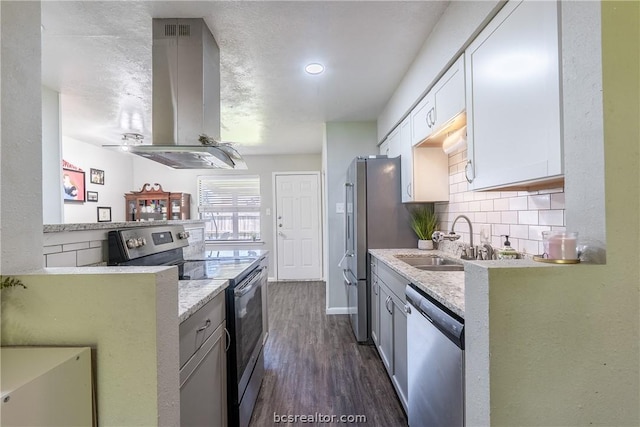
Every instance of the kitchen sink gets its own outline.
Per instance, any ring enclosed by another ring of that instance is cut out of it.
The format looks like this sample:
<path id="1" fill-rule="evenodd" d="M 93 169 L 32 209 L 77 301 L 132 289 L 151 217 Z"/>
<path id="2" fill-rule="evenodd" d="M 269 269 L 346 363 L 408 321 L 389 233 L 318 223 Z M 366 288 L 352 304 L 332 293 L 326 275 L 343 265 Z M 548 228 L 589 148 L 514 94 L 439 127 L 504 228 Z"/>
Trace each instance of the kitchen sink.
<path id="1" fill-rule="evenodd" d="M 396 258 L 417 269 L 431 271 L 463 271 L 464 267 L 462 264 L 449 259 L 434 255 L 427 256 L 396 256 Z"/>

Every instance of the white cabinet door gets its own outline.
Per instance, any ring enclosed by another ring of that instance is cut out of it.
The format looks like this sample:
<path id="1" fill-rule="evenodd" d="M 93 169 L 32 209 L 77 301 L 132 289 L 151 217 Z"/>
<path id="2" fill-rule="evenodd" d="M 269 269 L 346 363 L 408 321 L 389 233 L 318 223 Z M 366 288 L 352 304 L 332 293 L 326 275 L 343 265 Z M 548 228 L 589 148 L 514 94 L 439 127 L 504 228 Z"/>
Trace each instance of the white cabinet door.
<path id="1" fill-rule="evenodd" d="M 471 180 L 470 189 L 502 188 L 560 178 L 563 172 L 560 112 L 560 85 L 558 27 L 558 2 L 518 1 L 510 0 L 465 51 L 466 77 L 468 150 L 467 179 Z"/>
<path id="2" fill-rule="evenodd" d="M 411 202 L 414 200 L 413 195 L 413 158 L 411 138 L 411 118 L 407 116 L 400 125 L 399 140 L 401 167 L 401 180 L 402 202 Z"/>
<path id="3" fill-rule="evenodd" d="M 401 144 L 402 144 L 400 132 L 400 126 L 397 126 L 392 132 L 387 139 L 388 143 L 388 149 L 387 156 L 391 158 L 395 158 L 401 155 L 402 149 Z"/>
<path id="4" fill-rule="evenodd" d="M 435 108 L 435 124 L 432 130 L 436 131 L 440 129 L 458 114 L 464 111 L 465 107 L 465 90 L 464 67 L 464 55 L 461 55 L 440 79 L 432 89 Z"/>
<path id="5" fill-rule="evenodd" d="M 379 154 L 382 155 L 387 155 L 388 157 L 389 151 L 389 142 L 388 138 L 384 140 L 379 147 Z"/>
<path id="6" fill-rule="evenodd" d="M 422 141 L 431 134 L 435 126 L 435 113 L 433 93 L 431 90 L 411 112 L 409 116 L 411 117 L 411 141 L 412 145 L 415 145 Z"/>
<path id="7" fill-rule="evenodd" d="M 449 179 L 448 156 L 438 147 L 417 147 L 413 146 L 411 135 L 411 117 L 409 116 L 400 124 L 400 141 L 402 150 L 400 154 L 401 160 L 401 178 L 402 202 L 432 202 L 449 200 Z"/>

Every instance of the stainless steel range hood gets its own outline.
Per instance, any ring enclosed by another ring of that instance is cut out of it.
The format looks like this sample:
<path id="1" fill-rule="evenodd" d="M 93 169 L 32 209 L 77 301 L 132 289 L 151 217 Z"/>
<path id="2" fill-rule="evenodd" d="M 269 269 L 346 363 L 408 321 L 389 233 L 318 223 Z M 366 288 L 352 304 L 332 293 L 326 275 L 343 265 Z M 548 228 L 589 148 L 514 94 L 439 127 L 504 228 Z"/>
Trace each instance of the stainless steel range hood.
<path id="1" fill-rule="evenodd" d="M 177 169 L 246 169 L 246 165 L 240 155 L 230 144 L 218 142 L 220 137 L 220 57 L 218 45 L 203 19 L 153 19 L 152 68 L 152 144 L 135 144 L 127 146 L 127 151 Z"/>

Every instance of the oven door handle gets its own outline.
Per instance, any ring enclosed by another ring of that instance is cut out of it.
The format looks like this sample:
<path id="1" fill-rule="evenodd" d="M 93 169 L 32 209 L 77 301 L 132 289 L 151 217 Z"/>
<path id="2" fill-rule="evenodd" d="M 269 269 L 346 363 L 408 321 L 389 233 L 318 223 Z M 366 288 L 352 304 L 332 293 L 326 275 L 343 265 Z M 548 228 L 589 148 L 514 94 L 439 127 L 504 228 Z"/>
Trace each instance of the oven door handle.
<path id="1" fill-rule="evenodd" d="M 238 287 L 234 291 L 234 297 L 241 297 L 252 291 L 255 286 L 255 284 L 259 281 L 263 268 L 257 268 L 255 272 Z"/>

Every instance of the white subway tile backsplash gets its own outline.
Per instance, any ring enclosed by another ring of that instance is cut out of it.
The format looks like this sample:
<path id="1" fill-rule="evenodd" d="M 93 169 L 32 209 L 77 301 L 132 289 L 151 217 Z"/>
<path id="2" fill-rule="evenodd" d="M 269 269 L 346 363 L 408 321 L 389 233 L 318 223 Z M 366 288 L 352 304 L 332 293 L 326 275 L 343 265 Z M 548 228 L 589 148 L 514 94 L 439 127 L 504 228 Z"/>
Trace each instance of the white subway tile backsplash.
<path id="1" fill-rule="evenodd" d="M 483 211 L 493 211 L 494 209 L 494 205 L 493 200 L 485 200 L 480 202 L 480 210 Z"/>
<path id="2" fill-rule="evenodd" d="M 77 266 L 83 266 L 100 263 L 104 261 L 103 258 L 102 248 L 92 248 L 90 249 L 86 249 L 77 251 Z"/>
<path id="3" fill-rule="evenodd" d="M 528 239 L 529 237 L 529 226 L 525 225 L 510 225 L 509 227 L 510 231 L 509 235 L 515 238 L 519 238 Z"/>
<path id="4" fill-rule="evenodd" d="M 501 223 L 501 213 L 499 212 L 487 212 L 486 215 L 487 215 L 487 219 L 486 220 L 488 223 L 497 224 Z"/>
<path id="5" fill-rule="evenodd" d="M 528 209 L 535 210 L 546 209 L 550 209 L 551 205 L 550 198 L 550 194 L 546 194 L 542 195 L 536 195 L 528 197 Z"/>
<path id="6" fill-rule="evenodd" d="M 510 235 L 510 227 L 509 225 L 499 224 L 493 224 L 493 229 L 492 234 L 496 236 L 505 235 Z"/>
<path id="7" fill-rule="evenodd" d="M 509 209 L 518 211 L 527 210 L 528 208 L 527 200 L 528 200 L 526 196 L 521 196 L 523 197 L 514 197 L 509 199 Z"/>
<path id="8" fill-rule="evenodd" d="M 487 217 L 487 213 L 485 212 L 476 212 L 475 215 L 475 222 L 480 223 L 486 223 L 488 222 Z"/>
<path id="9" fill-rule="evenodd" d="M 76 251 L 82 249 L 87 249 L 90 247 L 88 241 L 86 242 L 82 242 L 66 244 L 63 244 L 63 252 L 72 251 Z"/>
<path id="10" fill-rule="evenodd" d="M 502 198 L 508 198 L 517 197 L 518 195 L 519 194 L 515 191 L 504 191 L 499 193 L 499 197 Z"/>
<path id="11" fill-rule="evenodd" d="M 469 191 L 464 172 L 467 156 L 466 150 L 462 150 L 449 155 L 449 173 L 450 193 L 449 202 L 435 203 L 435 209 L 440 219 L 440 229 L 449 231 L 453 220 L 459 215 L 463 214 L 469 217 L 473 224 L 474 232 L 474 240 L 480 241 L 482 227 L 486 227 L 490 234 L 491 244 L 496 247 L 502 247 L 504 239 L 499 235 L 509 235 L 513 246 L 516 250 L 534 254 L 541 253 L 541 232 L 550 229 L 564 229 L 564 210 L 565 202 L 563 189 L 531 191 Z M 465 222 L 461 221 L 456 224 L 456 231 L 463 234 L 463 239 L 468 242 L 468 230 Z"/>
<path id="12" fill-rule="evenodd" d="M 69 252 L 63 252 L 45 255 L 46 259 L 45 267 L 76 267 L 76 251 L 71 251 Z"/>
<path id="13" fill-rule="evenodd" d="M 468 203 L 468 207 L 470 211 L 475 211 L 473 212 L 481 211 L 481 201 L 472 201 Z"/>
<path id="14" fill-rule="evenodd" d="M 552 228 L 548 226 L 529 226 L 529 234 L 528 238 L 532 240 L 542 240 L 542 234 L 540 234 L 544 231 L 548 231 Z"/>
<path id="15" fill-rule="evenodd" d="M 527 254 L 536 255 L 541 253 L 539 250 L 539 242 L 535 240 L 521 240 L 520 245 L 518 250 L 527 253 Z"/>
<path id="16" fill-rule="evenodd" d="M 531 211 L 528 210 L 524 211 L 518 211 L 518 222 L 519 224 L 523 224 L 538 225 L 538 211 Z"/>
<path id="17" fill-rule="evenodd" d="M 102 247 L 104 241 L 105 242 L 107 241 L 98 240 L 96 241 L 91 241 L 90 244 L 90 248 Z"/>
<path id="18" fill-rule="evenodd" d="M 500 215 L 500 222 L 504 224 L 518 224 L 518 212 L 514 211 L 502 211 Z"/>
<path id="19" fill-rule="evenodd" d="M 544 211 L 540 211 L 540 225 L 560 226 L 564 226 L 564 210 L 548 210 Z"/>
<path id="20" fill-rule="evenodd" d="M 500 211 L 504 211 L 509 210 L 509 200 L 500 198 L 501 199 L 494 199 L 494 210 Z"/>
<path id="21" fill-rule="evenodd" d="M 49 246 L 44 246 L 43 253 L 45 255 L 49 254 L 54 253 L 62 252 L 62 245 L 53 245 Z"/>
<path id="22" fill-rule="evenodd" d="M 565 207 L 565 194 L 563 193 L 556 193 L 550 195 L 550 208 L 553 209 L 564 209 Z"/>

